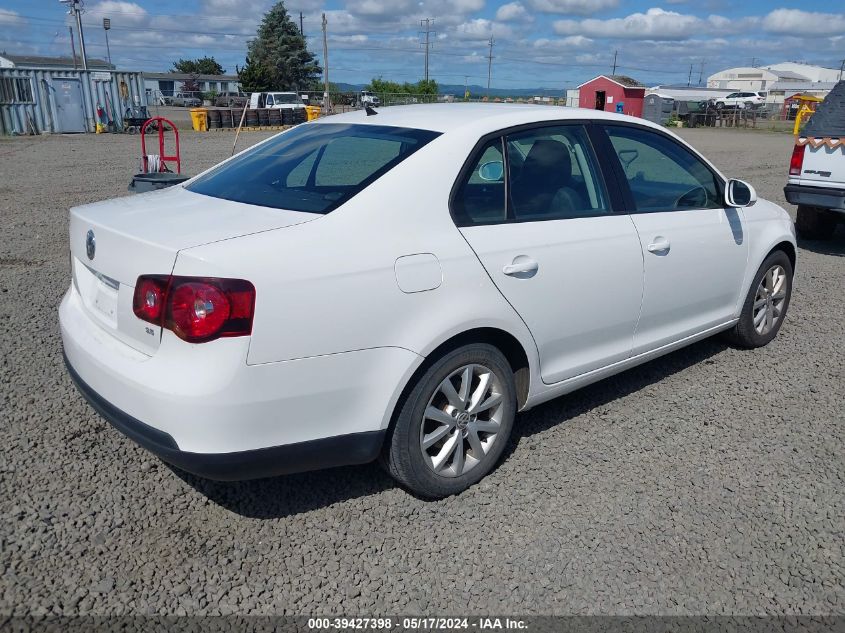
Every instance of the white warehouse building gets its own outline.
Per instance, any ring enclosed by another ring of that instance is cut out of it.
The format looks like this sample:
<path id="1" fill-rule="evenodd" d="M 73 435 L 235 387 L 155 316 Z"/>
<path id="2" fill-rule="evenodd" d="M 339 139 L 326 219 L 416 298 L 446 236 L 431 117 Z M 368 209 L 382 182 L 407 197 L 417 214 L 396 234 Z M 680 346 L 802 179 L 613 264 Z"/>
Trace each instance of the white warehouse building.
<path id="1" fill-rule="evenodd" d="M 800 92 L 824 97 L 841 77 L 841 70 L 833 69 L 796 62 L 784 62 L 761 67 L 740 67 L 723 70 L 708 77 L 707 88 L 738 91 L 767 92 L 767 101 L 777 103 L 783 102 L 785 98 Z"/>

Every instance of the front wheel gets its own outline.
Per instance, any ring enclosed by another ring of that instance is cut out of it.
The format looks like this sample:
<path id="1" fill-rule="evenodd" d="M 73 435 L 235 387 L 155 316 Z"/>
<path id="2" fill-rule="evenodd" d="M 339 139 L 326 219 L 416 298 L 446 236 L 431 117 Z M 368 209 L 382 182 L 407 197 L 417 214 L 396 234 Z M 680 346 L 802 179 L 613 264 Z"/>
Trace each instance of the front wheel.
<path id="1" fill-rule="evenodd" d="M 746 348 L 754 348 L 766 345 L 776 336 L 785 318 L 791 297 L 793 270 L 789 257 L 780 249 L 770 254 L 763 263 L 755 276 L 743 305 L 738 323 L 728 333 L 729 339 L 738 346 Z"/>
<path id="2" fill-rule="evenodd" d="M 819 208 L 800 205 L 797 209 L 795 226 L 797 234 L 802 238 L 814 240 L 828 240 L 832 238 L 836 227 L 836 220 L 830 212 Z"/>
<path id="3" fill-rule="evenodd" d="M 432 364 L 416 381 L 398 412 L 390 439 L 386 444 L 383 459 L 389 472 L 398 482 L 417 495 L 427 498 L 441 498 L 459 493 L 476 483 L 491 471 L 501 456 L 512 430 L 517 404 L 513 372 L 507 360 L 497 348 L 486 344 L 472 344 L 453 350 Z"/>

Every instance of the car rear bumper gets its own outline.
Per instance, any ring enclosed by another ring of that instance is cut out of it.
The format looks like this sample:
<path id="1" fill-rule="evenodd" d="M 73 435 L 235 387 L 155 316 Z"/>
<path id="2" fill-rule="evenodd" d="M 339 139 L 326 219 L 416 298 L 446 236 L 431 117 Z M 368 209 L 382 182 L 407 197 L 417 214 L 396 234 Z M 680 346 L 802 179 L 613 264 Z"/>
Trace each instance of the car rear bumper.
<path id="1" fill-rule="evenodd" d="M 124 434 L 167 461 L 190 472 L 216 479 L 244 479 L 370 461 L 376 456 L 402 383 L 417 367 L 421 357 L 405 349 L 387 347 L 254 365 L 246 364 L 249 337 L 230 338 L 199 345 L 187 344 L 165 330 L 161 344 L 152 356 L 141 354 L 122 342 L 89 317 L 73 287 L 62 301 L 59 313 L 65 359 L 72 377 L 93 407 Z"/>
<path id="2" fill-rule="evenodd" d="M 818 207 L 840 212 L 845 212 L 845 189 L 840 189 L 828 187 L 822 187 L 793 184 L 787 184 L 784 188 L 784 193 L 787 200 L 790 204 Z"/>
<path id="3" fill-rule="evenodd" d="M 169 463 L 187 472 L 213 480 L 230 481 L 252 479 L 339 466 L 368 463 L 378 456 L 386 432 L 382 430 L 348 434 L 286 445 L 227 453 L 198 453 L 180 450 L 174 438 L 168 434 L 136 419 L 114 406 L 85 383 L 73 368 L 65 355 L 64 360 L 70 376 L 78 389 L 94 410 L 118 430 L 144 448 Z"/>

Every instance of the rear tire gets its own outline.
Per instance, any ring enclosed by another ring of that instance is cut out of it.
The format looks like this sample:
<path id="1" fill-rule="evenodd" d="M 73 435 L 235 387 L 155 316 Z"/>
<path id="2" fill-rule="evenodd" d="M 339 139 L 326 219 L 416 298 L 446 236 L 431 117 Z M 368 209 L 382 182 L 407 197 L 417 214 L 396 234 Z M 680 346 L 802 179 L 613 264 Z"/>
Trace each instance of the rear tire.
<path id="1" fill-rule="evenodd" d="M 419 377 L 400 406 L 391 434 L 385 445 L 382 461 L 391 475 L 403 486 L 420 497 L 435 499 L 457 494 L 475 484 L 491 471 L 501 457 L 510 436 L 517 407 L 516 391 L 512 368 L 501 352 L 489 344 L 471 344 L 451 351 L 435 362 Z"/>
<path id="2" fill-rule="evenodd" d="M 797 234 L 804 239 L 817 240 L 828 240 L 832 238 L 837 224 L 836 219 L 829 211 L 815 207 L 799 205 L 797 209 L 797 213 L 795 225 Z"/>
<path id="3" fill-rule="evenodd" d="M 751 284 L 736 325 L 726 333 L 728 339 L 737 346 L 750 349 L 767 345 L 777 334 L 786 316 L 791 297 L 793 270 L 790 259 L 785 252 L 778 250 L 771 253 L 761 265 Z"/>

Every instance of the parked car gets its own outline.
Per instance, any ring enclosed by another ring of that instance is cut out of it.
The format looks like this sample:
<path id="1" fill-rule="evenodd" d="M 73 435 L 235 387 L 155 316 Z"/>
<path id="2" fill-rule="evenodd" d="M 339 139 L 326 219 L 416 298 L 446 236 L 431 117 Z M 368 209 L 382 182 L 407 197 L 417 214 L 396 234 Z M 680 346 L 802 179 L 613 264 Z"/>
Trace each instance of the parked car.
<path id="1" fill-rule="evenodd" d="M 183 184 L 162 191 L 76 207 L 70 211 L 71 286 L 61 303 L 59 318 L 68 371 L 94 408 L 124 434 L 179 468 L 213 479 L 242 479 L 373 460 L 380 456 L 391 474 L 414 494 L 434 498 L 458 493 L 487 475 L 502 455 L 519 412 L 717 333 L 725 333 L 740 347 L 767 345 L 781 328 L 789 306 L 796 249 L 792 222 L 782 207 L 758 198 L 751 184 L 727 178 L 685 142 L 656 124 L 616 114 L 571 108 L 481 104 L 434 104 L 389 108 L 372 117 L 358 110 L 295 127 L 247 150 Z"/>
<path id="2" fill-rule="evenodd" d="M 845 141 L 845 85 L 845 81 L 840 81 L 818 107 L 804 128 L 794 147 L 790 163 L 788 183 L 784 190 L 787 201 L 797 205 L 796 227 L 799 235 L 804 238 L 824 240 L 832 237 L 838 223 L 845 222 Z"/>
<path id="3" fill-rule="evenodd" d="M 222 92 L 218 94 L 213 104 L 218 107 L 237 107 L 241 108 L 247 104 L 249 99 L 248 95 L 241 92 Z"/>
<path id="4" fill-rule="evenodd" d="M 766 92 L 734 92 L 724 97 L 716 99 L 715 103 L 716 109 L 731 108 L 739 108 L 754 107 L 764 103 L 766 99 Z"/>
<path id="5" fill-rule="evenodd" d="M 184 107 L 199 107 L 202 103 L 201 99 L 197 97 L 192 93 L 188 92 L 178 92 L 173 97 L 169 105 Z"/>
<path id="6" fill-rule="evenodd" d="M 250 103 L 249 107 L 252 109 L 260 108 L 279 109 L 305 109 L 305 104 L 299 94 L 295 92 L 265 92 L 261 93 L 252 93 L 250 97 Z"/>

